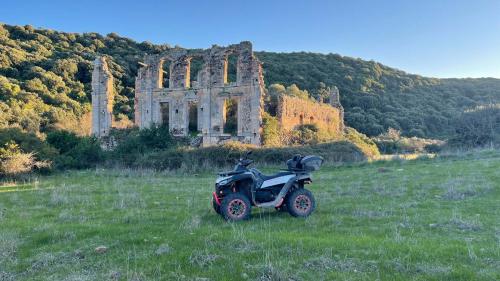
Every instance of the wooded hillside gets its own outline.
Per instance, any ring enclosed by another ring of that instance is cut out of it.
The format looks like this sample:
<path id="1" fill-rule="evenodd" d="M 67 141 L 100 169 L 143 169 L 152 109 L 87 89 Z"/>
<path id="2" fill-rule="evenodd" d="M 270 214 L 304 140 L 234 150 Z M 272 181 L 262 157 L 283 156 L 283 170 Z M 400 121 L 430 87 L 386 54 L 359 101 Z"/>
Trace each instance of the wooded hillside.
<path id="1" fill-rule="evenodd" d="M 157 53 L 170 49 L 169 45 L 156 45 L 146 42 L 139 43 L 113 33 L 105 36 L 95 33 L 74 34 L 23 26 L 0 25 L 0 128 L 19 126 L 30 132 L 45 132 L 58 128 L 81 130 L 85 127 L 86 114 L 90 109 L 90 86 L 92 62 L 97 54 L 109 55 L 109 66 L 115 78 L 117 92 L 114 109 L 115 118 L 127 124 L 133 117 L 134 81 L 139 62 L 145 53 Z M 293 84 L 315 96 L 319 95 L 321 81 L 327 86 L 336 85 L 340 90 L 342 103 L 345 108 L 346 124 L 370 136 L 377 135 L 391 128 L 399 129 L 406 135 L 445 138 L 453 132 L 452 121 L 466 109 L 486 104 L 500 103 L 500 79 L 440 79 L 421 77 L 388 67 L 376 62 L 341 56 L 336 54 L 255 52 L 264 65 L 266 84 L 280 83 L 286 86 Z"/>

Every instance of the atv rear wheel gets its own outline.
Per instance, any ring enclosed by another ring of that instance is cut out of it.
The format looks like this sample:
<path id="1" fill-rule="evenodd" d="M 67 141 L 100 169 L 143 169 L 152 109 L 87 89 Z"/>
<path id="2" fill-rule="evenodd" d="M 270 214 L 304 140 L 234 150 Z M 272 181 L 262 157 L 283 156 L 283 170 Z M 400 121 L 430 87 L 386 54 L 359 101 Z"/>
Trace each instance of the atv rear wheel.
<path id="1" fill-rule="evenodd" d="M 220 207 L 217 203 L 215 199 L 216 198 L 212 198 L 212 202 L 213 208 L 217 214 L 221 214 Z"/>
<path id="2" fill-rule="evenodd" d="M 310 215 L 314 211 L 315 207 L 315 199 L 313 195 L 309 190 L 302 188 L 293 191 L 289 195 L 286 203 L 288 211 L 292 216 L 297 217 L 306 217 Z"/>
<path id="3" fill-rule="evenodd" d="M 251 203 L 245 195 L 241 193 L 233 193 L 224 197 L 221 203 L 220 210 L 222 215 L 226 220 L 231 221 L 237 221 L 249 219 L 251 214 Z"/>

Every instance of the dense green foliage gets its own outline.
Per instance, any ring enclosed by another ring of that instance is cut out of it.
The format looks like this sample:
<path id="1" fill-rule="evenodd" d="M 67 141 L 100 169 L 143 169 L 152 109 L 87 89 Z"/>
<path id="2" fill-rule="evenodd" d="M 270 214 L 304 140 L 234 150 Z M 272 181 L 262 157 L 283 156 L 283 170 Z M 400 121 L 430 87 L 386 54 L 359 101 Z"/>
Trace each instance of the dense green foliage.
<path id="1" fill-rule="evenodd" d="M 313 183 L 307 186 L 317 199 L 317 209 L 308 219 L 299 219 L 273 209 L 252 209 L 252 220 L 238 223 L 226 223 L 212 209 L 210 199 L 216 175 L 212 173 L 156 173 L 146 170 L 102 170 L 72 171 L 39 178 L 30 183 L 0 187 L 0 280 L 194 280 L 281 280 L 392 280 L 396 281 L 447 280 L 460 281 L 483 280 L 499 280 L 499 250 L 500 152 L 491 150 L 478 154 L 412 161 L 396 161 L 334 167 L 326 165 L 313 174 Z M 106 253 L 96 253 L 95 248 L 102 245 L 107 247 Z M 278 167 L 263 170 L 267 174 L 277 171 Z"/>
<path id="2" fill-rule="evenodd" d="M 344 137 L 346 141 L 351 143 L 355 145 L 356 147 L 360 149 L 367 158 L 371 158 L 372 159 L 377 158 L 380 154 L 379 150 L 375 143 L 374 143 L 372 139 L 352 128 L 348 127 L 347 126 L 346 131 Z"/>
<path id="3" fill-rule="evenodd" d="M 105 154 L 102 150 L 99 142 L 96 138 L 87 136 L 79 136 L 72 132 L 61 130 L 57 130 L 49 132 L 44 140 L 33 133 L 26 132 L 18 128 L 5 128 L 0 130 L 0 144 L 6 147 L 10 147 L 14 144 L 16 149 L 9 149 L 20 155 L 23 153 L 33 158 L 34 165 L 30 166 L 44 172 L 53 169 L 69 169 L 74 168 L 78 169 L 94 167 L 98 164 L 103 162 Z M 25 172 L 33 171 L 30 169 Z"/>
<path id="4" fill-rule="evenodd" d="M 30 132 L 46 132 L 56 129 L 70 129 L 74 131 L 89 127 L 80 123 L 86 112 L 90 110 L 90 97 L 91 63 L 97 54 L 108 55 L 110 68 L 116 80 L 115 117 L 126 122 L 133 117 L 134 80 L 139 62 L 145 53 L 156 53 L 169 49 L 168 45 L 156 45 L 146 42 L 138 43 L 113 33 L 103 36 L 96 33 L 73 34 L 24 26 L 0 25 L 0 127 L 19 126 Z M 459 116 L 466 109 L 490 103 L 500 103 L 500 79 L 433 79 L 410 74 L 370 61 L 345 57 L 336 54 L 256 52 L 256 54 L 263 63 L 266 85 L 277 83 L 289 86 L 289 90 L 299 95 L 308 94 L 319 99 L 325 97 L 326 86 L 336 85 L 340 88 L 342 102 L 346 110 L 346 124 L 370 136 L 378 135 L 391 127 L 402 131 L 403 135 L 435 137 L 447 137 L 455 132 L 453 119 Z M 194 62 L 193 71 L 200 68 L 199 62 Z"/>
<path id="5" fill-rule="evenodd" d="M 38 159 L 45 160 L 52 160 L 58 155 L 58 151 L 53 147 L 43 140 L 38 136 L 33 133 L 29 133 L 22 130 L 18 128 L 0 128 L 0 146 L 12 142 L 16 143 L 19 147 L 19 149 L 27 153 L 34 153 Z"/>
<path id="6" fill-rule="evenodd" d="M 455 120 L 455 124 L 456 132 L 453 138 L 448 141 L 451 146 L 457 146 L 467 148 L 482 146 L 494 146 L 500 144 L 500 104 L 495 105 L 480 106 L 462 113 L 460 117 Z"/>
<path id="7" fill-rule="evenodd" d="M 181 138 L 173 138 L 168 132 L 168 127 L 154 127 L 147 129 L 139 130 L 135 128 L 126 130 L 113 130 L 111 138 L 118 144 L 113 150 L 105 153 L 106 159 L 101 165 L 166 170 L 182 169 L 196 171 L 202 169 L 225 168 L 231 167 L 240 156 L 247 151 L 253 150 L 252 158 L 258 163 L 267 165 L 272 164 L 282 164 L 296 154 L 306 155 L 311 154 L 321 155 L 329 162 L 352 162 L 373 159 L 379 155 L 376 145 L 367 138 L 363 139 L 359 138 L 360 134 L 353 130 L 348 133 L 346 139 L 328 143 L 319 143 L 312 141 L 300 146 L 282 147 L 270 147 L 258 148 L 252 145 L 242 144 L 238 142 L 230 142 L 223 145 L 203 148 L 194 148 L 187 145 L 189 139 Z"/>
<path id="8" fill-rule="evenodd" d="M 140 130 L 137 128 L 132 128 L 123 130 L 112 130 L 110 137 L 117 145 L 113 150 L 108 152 L 109 160 L 119 165 L 132 166 L 140 157 L 146 153 L 151 153 L 164 150 L 175 150 L 179 147 L 188 144 L 188 139 L 175 137 L 175 139 L 169 132 L 168 127 L 164 126 L 157 127 L 153 125 L 153 127 Z"/>
<path id="9" fill-rule="evenodd" d="M 84 114 L 90 110 L 91 79 L 92 63 L 98 53 L 110 57 L 109 66 L 116 82 L 115 87 L 117 92 L 114 108 L 116 119 L 130 119 L 133 115 L 134 79 L 138 67 L 137 63 L 145 53 L 159 52 L 169 47 L 165 46 L 155 46 L 146 42 L 139 44 L 129 39 L 120 37 L 114 33 L 104 36 L 94 33 L 78 34 L 57 32 L 43 29 L 35 29 L 30 26 L 18 26 L 0 25 L 0 108 L 2 109 L 0 117 L 0 127 L 16 125 L 31 132 L 45 132 L 58 127 L 57 123 L 66 128 L 70 122 L 77 123 Z"/>
<path id="10" fill-rule="evenodd" d="M 27 133 L 18 128 L 0 129 L 0 142 L 6 143 L 4 151 L 5 160 L 13 153 L 18 157 L 9 163 L 20 163 L 23 159 L 27 159 L 36 164 L 46 163 L 43 171 L 105 167 L 142 168 L 158 170 L 175 170 L 179 169 L 197 171 L 205 169 L 226 168 L 232 165 L 245 152 L 250 150 L 254 151 L 253 159 L 262 164 L 274 164 L 283 163 L 296 154 L 306 155 L 311 154 L 321 155 L 329 162 L 350 162 L 361 161 L 376 158 L 379 154 L 376 145 L 365 136 L 351 129 L 346 134 L 346 138 L 328 143 L 318 143 L 314 141 L 315 135 L 304 137 L 310 141 L 300 146 L 259 148 L 237 142 L 230 142 L 224 145 L 205 148 L 194 148 L 189 145 L 189 138 L 173 137 L 166 126 L 154 126 L 150 128 L 140 130 L 136 128 L 122 129 L 114 129 L 108 138 L 98 141 L 95 137 L 79 136 L 72 132 L 61 130 L 50 131 L 44 140 L 31 133 Z M 34 168 L 39 168 L 43 165 L 31 165 L 29 169 L 25 169 L 19 172 L 30 174 Z M 306 130 L 298 130 L 299 134 L 313 131 L 310 128 Z M 107 145 L 110 150 L 103 150 L 101 145 Z M 0 170 L 0 178 L 3 176 Z"/>
<path id="11" fill-rule="evenodd" d="M 321 81 L 328 85 L 336 85 L 340 90 L 342 103 L 345 109 L 346 124 L 370 136 L 381 134 L 389 128 L 394 128 L 402 131 L 404 135 L 416 136 L 445 137 L 453 134 L 453 119 L 459 116 L 463 110 L 477 106 L 492 103 L 498 103 L 500 99 L 500 79 L 441 79 L 429 78 L 408 74 L 373 61 L 368 61 L 332 54 L 327 55 L 312 53 L 282 53 L 258 52 L 258 56 L 264 63 L 266 83 L 296 84 L 302 89 L 307 89 L 313 96 L 321 94 Z"/>
<path id="12" fill-rule="evenodd" d="M 279 123 L 276 117 L 270 115 L 268 112 L 264 112 L 262 118 L 262 142 L 267 146 L 272 146 L 276 147 L 282 145 Z"/>
<path id="13" fill-rule="evenodd" d="M 93 167 L 104 159 L 104 155 L 99 142 L 95 137 L 79 136 L 71 132 L 65 131 L 52 131 L 47 136 L 46 142 L 53 147 L 60 153 L 54 159 L 54 167 L 61 169 L 80 169 Z"/>
<path id="14" fill-rule="evenodd" d="M 177 170 L 192 171 L 220 169 L 231 169 L 239 158 L 246 152 L 250 150 L 253 151 L 251 158 L 259 165 L 282 165 L 296 154 L 307 155 L 321 155 L 328 163 L 342 163 L 362 161 L 372 158 L 364 152 L 366 144 L 359 145 L 346 141 L 339 141 L 334 142 L 310 145 L 270 148 L 257 148 L 253 146 L 242 144 L 238 142 L 232 142 L 219 146 L 214 146 L 195 149 L 186 147 L 182 147 L 175 149 L 152 152 L 141 154 L 136 154 L 135 161 L 129 163 L 128 167 L 167 170 Z M 119 162 L 118 165 L 122 165 L 123 162 Z"/>

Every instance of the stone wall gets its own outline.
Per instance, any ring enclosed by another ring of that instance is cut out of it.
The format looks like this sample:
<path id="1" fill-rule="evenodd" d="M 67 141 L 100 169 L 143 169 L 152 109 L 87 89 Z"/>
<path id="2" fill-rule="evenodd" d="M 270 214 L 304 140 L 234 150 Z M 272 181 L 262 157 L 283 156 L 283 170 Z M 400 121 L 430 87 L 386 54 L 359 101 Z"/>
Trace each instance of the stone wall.
<path id="1" fill-rule="evenodd" d="M 341 135 L 344 127 L 343 118 L 343 109 L 341 106 L 335 107 L 331 105 L 310 100 L 305 100 L 300 98 L 281 95 L 278 100 L 277 117 L 279 123 L 282 129 L 288 131 L 293 129 L 302 124 L 315 124 L 323 131 L 333 136 L 336 135 Z"/>

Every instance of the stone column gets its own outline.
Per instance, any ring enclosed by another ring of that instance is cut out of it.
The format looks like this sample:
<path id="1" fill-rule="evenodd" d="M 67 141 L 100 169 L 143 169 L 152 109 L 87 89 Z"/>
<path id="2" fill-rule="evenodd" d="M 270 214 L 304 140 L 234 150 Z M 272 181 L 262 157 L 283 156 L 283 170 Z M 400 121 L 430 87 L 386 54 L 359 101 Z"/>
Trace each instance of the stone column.
<path id="1" fill-rule="evenodd" d="M 151 126 L 155 121 L 154 116 L 154 105 L 156 101 L 154 100 L 153 91 L 162 87 L 162 80 L 163 76 L 162 67 L 162 60 L 157 56 L 145 56 L 145 66 L 139 70 L 138 78 L 136 78 L 140 80 L 140 87 L 141 91 L 140 96 L 140 106 L 137 107 L 140 109 L 140 128 L 147 128 Z M 136 86 L 137 89 L 137 83 Z"/>
<path id="2" fill-rule="evenodd" d="M 109 70 L 105 57 L 97 57 L 94 62 L 94 67 L 92 75 L 92 80 L 91 84 L 92 88 L 92 134 L 97 137 L 107 136 L 112 126 L 112 113 L 114 94 L 114 87 L 112 74 Z"/>
<path id="3" fill-rule="evenodd" d="M 332 107 L 337 107 L 341 106 L 340 102 L 339 89 L 335 86 L 333 86 L 330 90 L 330 105 L 334 106 Z"/>
<path id="4" fill-rule="evenodd" d="M 253 62 L 254 58 L 252 50 L 252 45 L 249 41 L 244 41 L 239 44 L 238 50 L 237 73 L 237 85 L 249 84 L 252 78 L 254 69 L 253 68 Z"/>

